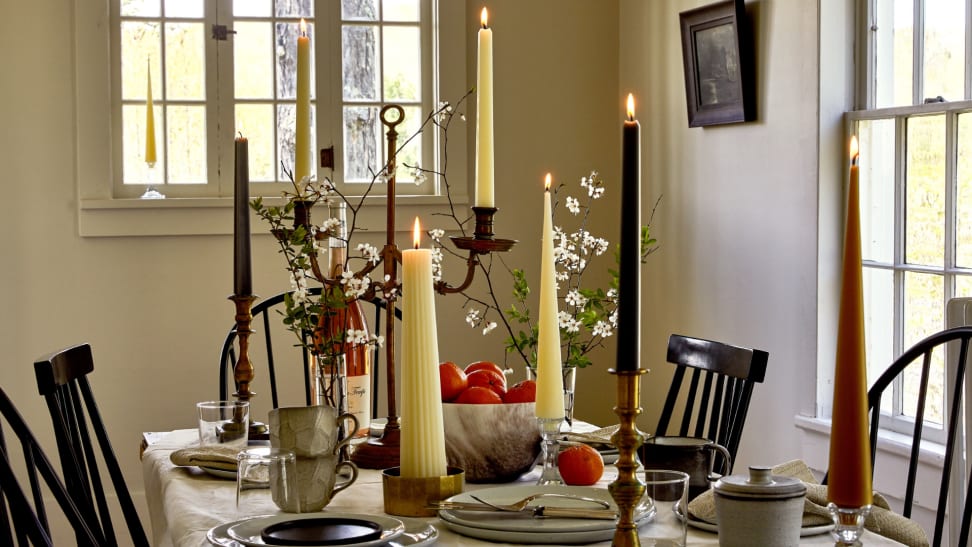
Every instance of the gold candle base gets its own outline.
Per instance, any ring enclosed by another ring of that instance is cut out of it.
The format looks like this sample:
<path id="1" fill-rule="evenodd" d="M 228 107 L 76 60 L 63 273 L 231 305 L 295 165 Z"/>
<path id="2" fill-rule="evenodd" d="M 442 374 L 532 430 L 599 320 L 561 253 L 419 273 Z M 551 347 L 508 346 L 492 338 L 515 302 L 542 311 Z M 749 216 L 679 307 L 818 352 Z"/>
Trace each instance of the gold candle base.
<path id="1" fill-rule="evenodd" d="M 400 476 L 400 467 L 387 469 L 382 472 L 384 505 L 385 512 L 392 515 L 411 517 L 431 517 L 436 516 L 437 510 L 429 507 L 435 503 L 463 492 L 465 472 L 462 468 L 448 467 L 446 476 L 426 478 L 404 478 Z"/>
<path id="2" fill-rule="evenodd" d="M 617 406 L 613 409 L 620 419 L 620 426 L 617 432 L 611 437 L 611 441 L 618 450 L 619 455 L 616 465 L 618 469 L 618 478 L 607 487 L 619 509 L 619 518 L 612 543 L 613 547 L 631 547 L 640 546 L 637 525 L 634 520 L 634 509 L 644 495 L 647 486 L 637 478 L 636 472 L 638 465 L 636 458 L 637 449 L 643 444 L 644 439 L 635 426 L 636 417 L 643 411 L 640 405 L 640 387 L 641 375 L 648 371 L 640 368 L 634 371 L 618 371 L 613 369 L 609 371 L 618 377 Z"/>

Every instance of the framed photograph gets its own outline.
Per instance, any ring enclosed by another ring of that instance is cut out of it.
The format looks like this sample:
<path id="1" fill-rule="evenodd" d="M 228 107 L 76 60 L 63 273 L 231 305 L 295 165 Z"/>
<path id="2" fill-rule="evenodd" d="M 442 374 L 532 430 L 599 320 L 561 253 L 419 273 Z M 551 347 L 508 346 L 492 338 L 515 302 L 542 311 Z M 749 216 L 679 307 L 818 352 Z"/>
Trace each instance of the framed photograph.
<path id="1" fill-rule="evenodd" d="M 755 119 L 755 90 L 752 65 L 751 42 L 746 21 L 744 0 L 728 0 L 680 13 L 681 32 L 688 121 L 691 127 L 750 121 Z"/>

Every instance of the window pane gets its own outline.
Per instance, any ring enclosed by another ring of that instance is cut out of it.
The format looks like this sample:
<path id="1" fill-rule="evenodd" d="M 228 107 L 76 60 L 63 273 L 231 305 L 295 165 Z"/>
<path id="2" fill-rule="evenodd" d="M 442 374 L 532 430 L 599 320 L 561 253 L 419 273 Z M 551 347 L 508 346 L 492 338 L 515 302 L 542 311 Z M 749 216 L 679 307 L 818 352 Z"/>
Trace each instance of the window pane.
<path id="1" fill-rule="evenodd" d="M 894 119 L 870 121 L 860 121 L 858 128 L 858 135 L 860 146 L 859 172 L 860 177 L 862 246 L 863 259 L 889 264 L 894 262 L 894 186 L 895 150 L 894 146 L 895 130 Z"/>
<path id="2" fill-rule="evenodd" d="M 379 109 L 375 107 L 344 107 L 344 178 L 345 182 L 370 182 L 377 171 L 383 167 L 380 152 L 381 133 L 380 129 Z"/>
<path id="3" fill-rule="evenodd" d="M 873 381 L 877 376 L 893 359 L 893 329 L 894 323 L 893 272 L 889 270 L 864 267 L 863 272 L 863 281 L 865 312 L 865 337 L 867 349 L 868 371 L 868 378 Z"/>
<path id="4" fill-rule="evenodd" d="M 383 55 L 384 77 L 384 92 L 386 101 L 419 101 L 421 96 L 421 52 L 420 31 L 419 27 L 384 27 Z"/>
<path id="5" fill-rule="evenodd" d="M 296 72 L 297 40 L 300 33 L 299 24 L 279 23 L 276 25 L 277 61 L 277 95 L 279 99 L 296 99 Z M 310 76 L 311 82 L 315 82 L 315 61 L 314 49 L 315 35 L 315 25 L 307 23 L 307 32 L 310 42 Z M 310 88 L 312 100 L 315 96 L 315 86 L 311 84 Z"/>
<path id="6" fill-rule="evenodd" d="M 955 297 L 972 297 L 972 276 L 966 275 L 958 275 L 955 279 Z"/>
<path id="7" fill-rule="evenodd" d="M 342 20 L 353 20 L 378 21 L 378 5 L 377 0 L 342 0 Z"/>
<path id="8" fill-rule="evenodd" d="M 965 0 L 936 0 L 924 2 L 924 82 L 923 93 L 924 97 L 942 96 L 947 100 L 960 100 L 964 98 L 965 52 Z"/>
<path id="9" fill-rule="evenodd" d="M 418 0 L 383 0 L 383 20 L 388 21 L 396 21 L 417 22 L 420 18 L 420 6 Z"/>
<path id="10" fill-rule="evenodd" d="M 945 160 L 944 154 L 945 136 L 945 119 L 942 115 L 909 118 L 907 124 L 907 152 L 905 214 L 905 263 L 944 266 Z"/>
<path id="11" fill-rule="evenodd" d="M 147 87 L 146 65 L 150 63 L 155 91 L 154 95 L 157 100 L 161 95 L 161 40 L 160 25 L 156 23 L 130 22 L 122 22 L 121 27 L 121 87 L 122 99 L 127 100 L 145 100 Z"/>
<path id="12" fill-rule="evenodd" d="M 275 158 L 273 137 L 274 133 L 274 110 L 271 104 L 241 104 L 236 106 L 236 127 L 248 140 L 249 173 L 251 182 L 275 182 Z"/>
<path id="13" fill-rule="evenodd" d="M 234 0 L 233 5 L 233 15 L 237 17 L 267 17 L 271 15 L 272 11 L 272 0 Z"/>
<path id="14" fill-rule="evenodd" d="M 169 183 L 178 184 L 205 184 L 207 180 L 207 160 L 205 106 L 170 105 L 166 110 L 167 115 L 166 134 Z"/>
<path id="15" fill-rule="evenodd" d="M 171 17 L 194 18 L 202 18 L 204 15 L 204 3 L 197 0 L 165 0 L 165 17 Z"/>
<path id="16" fill-rule="evenodd" d="M 157 17 L 161 15 L 160 8 L 160 4 L 159 0 L 120 0 L 120 12 L 121 16 L 151 17 Z"/>
<path id="17" fill-rule="evenodd" d="M 343 93 L 344 99 L 349 101 L 362 100 L 375 101 L 379 100 L 379 76 L 380 70 L 377 57 L 378 47 L 378 26 L 367 26 L 344 26 L 342 30 L 342 38 L 343 52 L 342 56 L 343 74 Z"/>
<path id="18" fill-rule="evenodd" d="M 313 17 L 313 0 L 276 0 L 276 16 L 281 17 L 302 17 L 309 18 Z"/>
<path id="19" fill-rule="evenodd" d="M 278 138 L 277 147 L 279 158 L 277 162 L 278 166 L 281 170 L 278 176 L 279 181 L 289 182 L 293 179 L 282 171 L 285 169 L 292 174 L 294 167 L 296 146 L 295 141 L 295 129 L 296 117 L 294 104 L 278 104 L 277 132 Z M 312 104 L 310 110 L 310 127 L 316 127 L 316 106 Z M 316 132 L 311 130 L 311 141 L 310 146 L 311 150 L 317 150 L 316 141 Z M 312 168 L 311 173 L 316 174 L 316 169 Z"/>
<path id="20" fill-rule="evenodd" d="M 956 216 L 956 265 L 960 267 L 972 267 L 972 114 L 960 114 L 958 118 L 956 207 L 959 212 Z"/>
<path id="21" fill-rule="evenodd" d="M 940 346 L 932 351 L 927 394 L 926 406 L 924 420 L 940 426 L 943 423 L 944 415 L 944 394 L 945 352 L 944 347 Z M 917 402 L 920 391 L 921 380 L 920 367 L 913 367 L 906 370 L 902 379 L 903 388 L 902 392 L 903 396 L 901 413 L 905 416 L 912 418 L 916 417 Z"/>
<path id="22" fill-rule="evenodd" d="M 166 59 L 166 100 L 205 100 L 205 79 L 204 28 L 202 23 L 167 23 L 165 27 Z"/>
<path id="23" fill-rule="evenodd" d="M 413 168 L 421 165 L 421 139 L 414 139 L 398 151 L 397 159 L 398 165 L 396 176 L 396 182 L 414 183 Z M 421 109 L 417 107 L 404 107 L 405 120 L 398 126 L 399 140 L 397 144 L 401 145 L 407 137 L 417 132 L 424 118 Z"/>
<path id="24" fill-rule="evenodd" d="M 233 26 L 237 33 L 233 40 L 234 56 L 234 85 L 236 98 L 258 98 L 265 99 L 273 97 L 273 61 L 274 53 L 272 27 L 270 23 L 260 22 L 238 22 Z"/>
<path id="25" fill-rule="evenodd" d="M 123 183 L 141 185 L 149 182 L 155 184 L 161 183 L 163 179 L 164 155 L 163 142 L 160 138 L 161 132 L 162 108 L 156 103 L 154 110 L 156 127 L 157 161 L 154 167 L 150 169 L 145 162 L 145 143 L 146 135 L 145 131 L 146 111 L 144 104 L 123 105 L 122 112 L 123 133 L 127 138 L 122 139 L 123 173 Z"/>
<path id="26" fill-rule="evenodd" d="M 913 20 L 914 6 L 912 0 L 875 1 L 875 20 L 877 29 L 874 33 L 875 47 L 875 64 L 873 80 L 875 99 L 877 108 L 913 104 L 912 78 L 913 70 Z"/>
<path id="27" fill-rule="evenodd" d="M 925 337 L 944 328 L 944 277 L 939 275 L 910 272 L 905 272 L 904 333 L 904 348 L 910 347 Z M 942 401 L 941 396 L 944 379 L 944 361 L 939 354 L 933 361 L 929 382 L 929 390 L 928 407 L 925 418 L 936 423 L 942 423 Z M 903 414 L 914 417 L 914 409 L 920 380 L 918 375 L 904 378 L 904 401 Z"/>

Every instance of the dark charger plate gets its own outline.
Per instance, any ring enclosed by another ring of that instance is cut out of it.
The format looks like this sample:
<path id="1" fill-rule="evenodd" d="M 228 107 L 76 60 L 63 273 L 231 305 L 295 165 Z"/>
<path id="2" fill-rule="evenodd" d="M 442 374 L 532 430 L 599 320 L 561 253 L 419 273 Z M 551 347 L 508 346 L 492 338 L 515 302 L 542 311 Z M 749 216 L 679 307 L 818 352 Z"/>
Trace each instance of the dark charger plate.
<path id="1" fill-rule="evenodd" d="M 349 518 L 312 518 L 296 520 L 284 521 L 268 526 L 262 530 L 261 537 L 267 544 L 300 546 L 313 545 L 347 545 L 376 540 L 380 538 L 383 532 L 382 526 L 377 523 L 368 520 Z"/>

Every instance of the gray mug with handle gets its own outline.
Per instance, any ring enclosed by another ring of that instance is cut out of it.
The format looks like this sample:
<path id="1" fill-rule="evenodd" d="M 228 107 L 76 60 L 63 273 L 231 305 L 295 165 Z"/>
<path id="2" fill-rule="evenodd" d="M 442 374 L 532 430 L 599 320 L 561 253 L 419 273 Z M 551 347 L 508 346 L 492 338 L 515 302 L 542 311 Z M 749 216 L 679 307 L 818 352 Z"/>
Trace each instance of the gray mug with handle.
<path id="1" fill-rule="evenodd" d="M 728 470 L 731 466 L 731 456 L 725 447 L 708 439 L 697 437 L 673 436 L 654 436 L 646 440 L 639 451 L 639 455 L 643 464 L 646 469 L 670 469 L 684 472 L 689 475 L 689 501 L 709 489 L 710 485 L 722 477 L 715 472 L 717 455 L 721 455 L 726 465 L 722 468 Z"/>

